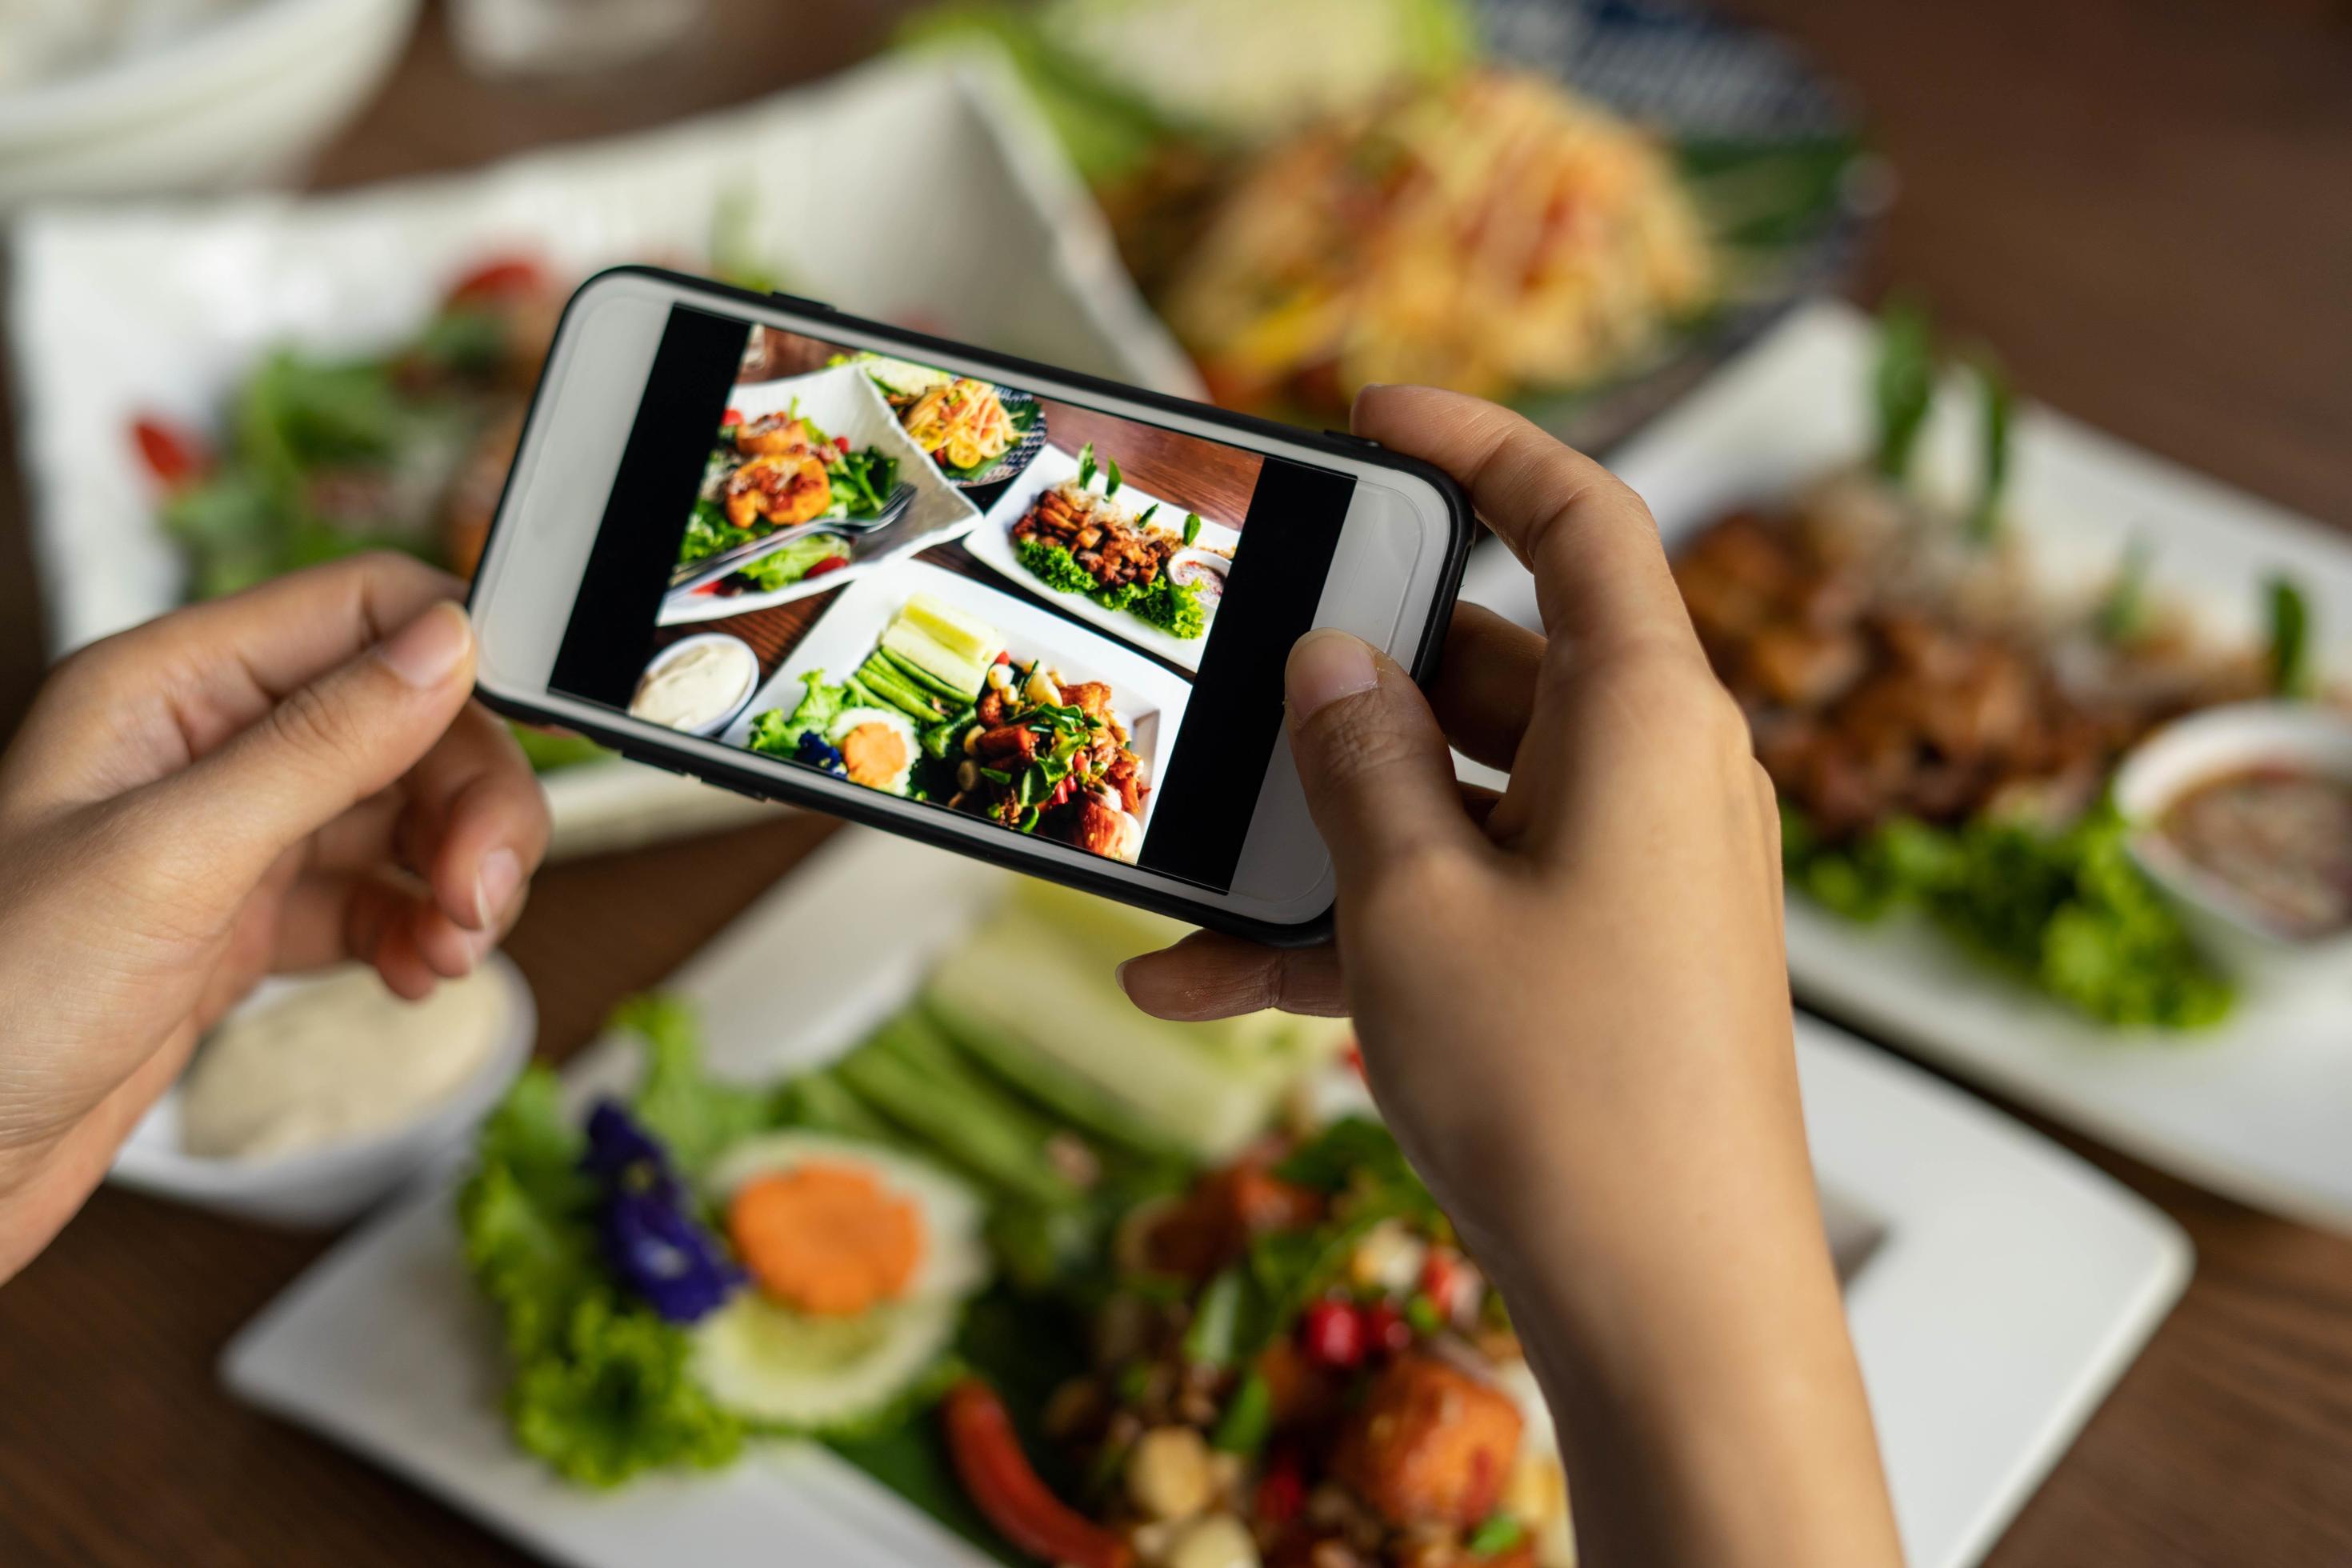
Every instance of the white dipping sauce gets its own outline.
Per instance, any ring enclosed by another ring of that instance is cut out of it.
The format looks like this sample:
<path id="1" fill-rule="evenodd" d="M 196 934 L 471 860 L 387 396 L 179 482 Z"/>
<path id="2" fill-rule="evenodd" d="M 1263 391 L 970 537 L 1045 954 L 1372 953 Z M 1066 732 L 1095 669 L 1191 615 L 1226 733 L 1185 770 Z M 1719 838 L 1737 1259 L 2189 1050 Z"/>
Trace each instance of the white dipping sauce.
<path id="1" fill-rule="evenodd" d="M 699 643 L 659 662 L 642 678 L 628 710 L 633 716 L 677 729 L 691 729 L 715 721 L 732 707 L 756 675 L 756 660 L 748 646 L 735 640 Z"/>
<path id="2" fill-rule="evenodd" d="M 456 1093 L 484 1065 L 509 1022 L 509 997 L 500 978 L 481 969 L 461 981 L 443 981 L 424 1003 L 406 1003 L 387 991 L 373 970 L 353 966 L 226 1020 L 203 1045 L 181 1088 L 181 1139 L 185 1152 L 205 1158 L 281 1157 L 353 1140 L 405 1123 Z"/>

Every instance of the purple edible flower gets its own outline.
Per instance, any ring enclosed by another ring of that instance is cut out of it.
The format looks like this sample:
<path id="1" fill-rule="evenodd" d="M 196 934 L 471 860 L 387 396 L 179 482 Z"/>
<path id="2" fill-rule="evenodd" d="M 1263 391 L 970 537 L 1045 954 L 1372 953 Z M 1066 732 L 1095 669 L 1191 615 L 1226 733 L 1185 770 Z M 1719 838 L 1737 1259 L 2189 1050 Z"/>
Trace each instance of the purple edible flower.
<path id="1" fill-rule="evenodd" d="M 581 1167 L 605 1185 L 634 1190 L 676 1190 L 677 1184 L 665 1148 L 616 1101 L 609 1098 L 599 1100 L 591 1110 L 586 1127 L 587 1145 Z"/>
<path id="2" fill-rule="evenodd" d="M 796 745 L 795 761 L 837 774 L 845 774 L 845 763 L 842 752 L 814 731 L 806 731 L 802 733 Z"/>
<path id="3" fill-rule="evenodd" d="M 726 1257 L 710 1233 L 696 1218 L 662 1145 L 618 1103 L 607 1098 L 591 1109 L 582 1169 L 597 1180 L 602 1194 L 595 1225 L 607 1266 L 629 1289 L 668 1322 L 690 1324 L 719 1307 L 746 1277 Z"/>
<path id="4" fill-rule="evenodd" d="M 744 1280 L 741 1271 L 720 1255 L 713 1237 L 663 1193 L 624 1191 L 611 1193 L 599 1217 L 599 1236 L 607 1264 L 630 1289 L 668 1322 L 689 1325 L 719 1308 Z"/>

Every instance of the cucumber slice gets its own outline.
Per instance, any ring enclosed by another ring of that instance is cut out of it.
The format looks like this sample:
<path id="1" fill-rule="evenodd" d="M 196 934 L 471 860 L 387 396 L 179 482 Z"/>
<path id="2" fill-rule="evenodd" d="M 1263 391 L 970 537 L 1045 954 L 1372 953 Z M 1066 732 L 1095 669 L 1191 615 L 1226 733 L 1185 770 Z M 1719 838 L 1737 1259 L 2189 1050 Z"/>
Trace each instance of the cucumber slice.
<path id="1" fill-rule="evenodd" d="M 994 627 L 926 593 L 911 595 L 901 611 L 900 621 L 921 630 L 935 641 L 967 662 L 984 668 L 1004 646 L 1002 636 Z"/>
<path id="2" fill-rule="evenodd" d="M 986 661 L 968 658 L 961 651 L 937 639 L 921 627 L 903 618 L 889 625 L 879 640 L 880 650 L 896 655 L 927 671 L 931 679 L 958 690 L 965 700 L 976 694 L 986 671 Z"/>

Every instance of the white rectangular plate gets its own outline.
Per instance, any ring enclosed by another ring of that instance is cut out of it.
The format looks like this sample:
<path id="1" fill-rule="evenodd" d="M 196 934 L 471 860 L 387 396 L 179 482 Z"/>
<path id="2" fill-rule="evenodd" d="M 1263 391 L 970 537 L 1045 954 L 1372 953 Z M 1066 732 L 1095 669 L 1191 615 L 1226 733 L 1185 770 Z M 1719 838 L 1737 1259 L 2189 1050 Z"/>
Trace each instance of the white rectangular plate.
<path id="1" fill-rule="evenodd" d="M 1181 639 L 1131 614 L 1105 607 L 1084 595 L 1061 593 L 1050 588 L 1022 565 L 1008 533 L 1040 495 L 1078 474 L 1079 459 L 1059 447 L 1048 445 L 995 502 L 982 523 L 966 536 L 966 546 L 975 557 L 1025 591 L 1102 628 L 1112 636 L 1190 671 L 1195 671 L 1215 624 L 1215 608 L 1209 605 L 1204 630 L 1199 638 Z M 1179 523 L 1190 509 L 1124 485 L 1119 499 L 1139 514 L 1157 503 L 1161 514 L 1153 522 Z M 1204 519 L 1196 542 L 1203 548 L 1233 549 L 1242 538 L 1240 531 Z"/>
<path id="2" fill-rule="evenodd" d="M 2100 1027 L 1979 964 L 1919 921 L 1856 925 L 1798 899 L 1787 911 L 1790 969 L 1801 999 L 2214 1190 L 2315 1223 L 2352 1229 L 2352 983 L 2300 999 L 2249 992 L 2221 1027 L 2190 1034 L 2135 1033 Z M 2011 513 L 2053 585 L 2083 584 L 2112 570 L 2133 537 L 2153 544 L 2152 590 L 2197 606 L 2218 631 L 2255 636 L 2262 585 L 2277 572 L 2292 572 L 2309 597 L 2330 669 L 2352 664 L 2352 543 L 2257 500 L 2131 448 L 2046 408 L 2025 406 L 2015 418 Z M 1781 500 L 1825 469 L 1865 453 L 1872 438 L 1867 387 L 1875 339 L 1870 321 L 1848 307 L 1824 302 L 1798 314 L 1622 449 L 1613 467 L 1649 503 L 1670 551 L 1738 503 Z M 1926 484 L 1956 494 L 1973 469 L 1974 399 L 1965 393 L 1943 397 L 1923 456 Z M 1502 551 L 1475 561 L 1464 592 L 1530 626 L 1538 624 L 1530 579 Z"/>
<path id="3" fill-rule="evenodd" d="M 864 662 L 908 596 L 926 592 L 996 627 L 1018 665 L 1037 659 L 1075 682 L 1100 680 L 1111 685 L 1114 709 L 1129 727 L 1132 749 L 1143 763 L 1143 778 L 1156 784 L 1190 700 L 1191 687 L 1182 678 L 1036 605 L 968 576 L 916 561 L 863 579 L 833 604 L 721 737 L 730 744 L 747 745 L 752 721 L 764 710 L 797 707 L 808 672 L 819 670 L 841 681 Z M 1147 830 L 1160 795 L 1156 786 L 1144 800 L 1141 819 Z"/>
<path id="4" fill-rule="evenodd" d="M 319 196 L 256 195 L 195 203 L 31 208 L 16 224 L 8 311 L 36 557 L 57 654 L 172 608 L 182 593 L 179 552 L 162 533 L 128 434 L 134 417 L 151 412 L 199 430 L 216 429 L 231 391 L 271 347 L 287 342 L 324 353 L 376 351 L 415 331 L 452 279 L 487 255 L 524 251 L 578 277 L 619 260 L 692 261 L 706 255 L 721 201 L 747 197 L 751 244 L 794 291 L 1080 371 L 1179 393 L 1198 392 L 1193 373 L 1125 277 L 1099 216 L 1020 89 L 982 66 L 885 62 L 742 108 L 630 137 L 531 154 L 474 172 Z M 656 770 L 617 762 L 550 775 L 560 850 L 611 848 L 775 809 Z M 812 178 L 827 190 L 863 192 L 856 220 L 804 221 Z"/>
<path id="5" fill-rule="evenodd" d="M 1809 1134 L 1908 1556 L 1916 1568 L 1962 1568 L 1983 1553 L 2186 1283 L 2189 1249 L 2170 1222 L 2080 1162 L 1938 1081 L 1803 1017 L 1797 1042 Z M 445 1179 L 376 1219 L 333 1250 L 238 1334 L 223 1355 L 222 1374 L 238 1397 L 321 1431 L 537 1552 L 583 1568 L 628 1568 L 651 1560 L 763 1568 L 786 1561 L 839 1567 L 976 1564 L 972 1552 L 820 1447 L 772 1446 L 720 1476 L 655 1479 L 610 1496 L 566 1489 L 510 1445 L 497 1407 L 501 1377 L 493 1325 L 463 1272 Z M 760 1079 L 829 1058 L 908 997 L 931 959 L 1003 894 L 1008 873 L 875 833 L 850 830 L 743 916 L 676 976 L 671 986 L 701 1006 L 713 1066 L 730 1076 Z M 634 1066 L 628 1047 L 607 1039 L 568 1073 L 574 1099 L 625 1085 Z"/>
<path id="6" fill-rule="evenodd" d="M 843 364 L 772 382 L 736 387 L 731 406 L 751 418 L 796 407 L 823 432 L 848 439 L 852 450 L 878 447 L 898 462 L 896 483 L 911 486 L 915 493 L 904 514 L 885 525 L 890 538 L 874 553 L 831 573 L 771 591 L 727 597 L 676 591 L 665 599 L 657 620 L 662 625 L 698 622 L 749 613 L 839 587 L 924 548 L 957 540 L 979 520 L 979 511 L 911 439 L 862 367 Z"/>

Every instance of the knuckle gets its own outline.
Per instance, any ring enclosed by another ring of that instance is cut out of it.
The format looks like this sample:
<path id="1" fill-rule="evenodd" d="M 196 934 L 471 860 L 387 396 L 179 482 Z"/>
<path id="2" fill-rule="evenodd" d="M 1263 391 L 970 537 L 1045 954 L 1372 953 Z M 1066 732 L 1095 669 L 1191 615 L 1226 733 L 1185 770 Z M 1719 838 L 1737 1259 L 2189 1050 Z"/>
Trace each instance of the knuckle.
<path id="1" fill-rule="evenodd" d="M 1397 725 L 1371 692 L 1337 701 L 1314 717 L 1309 739 L 1319 771 L 1331 779 L 1351 780 L 1376 774 L 1411 761 L 1419 752 L 1412 737 Z"/>
<path id="2" fill-rule="evenodd" d="M 316 685 L 296 689 L 272 709 L 266 722 L 272 737 L 293 752 L 331 765 L 357 757 L 362 750 L 362 736 L 347 706 L 336 702 Z"/>

